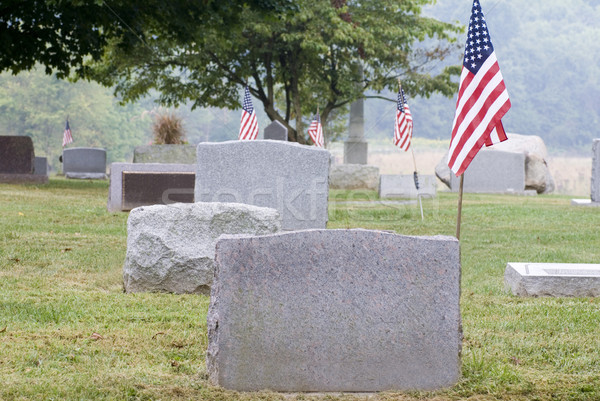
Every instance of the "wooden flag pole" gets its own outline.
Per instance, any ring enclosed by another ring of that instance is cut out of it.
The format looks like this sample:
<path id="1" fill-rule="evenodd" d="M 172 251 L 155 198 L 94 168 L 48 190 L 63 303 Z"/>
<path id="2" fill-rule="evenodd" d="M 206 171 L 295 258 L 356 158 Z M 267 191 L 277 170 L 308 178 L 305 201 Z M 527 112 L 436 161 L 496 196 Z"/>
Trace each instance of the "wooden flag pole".
<path id="1" fill-rule="evenodd" d="M 459 192 L 458 205 L 457 226 L 456 233 L 456 237 L 459 241 L 460 239 L 460 231 L 461 225 L 462 207 L 463 195 L 464 177 L 464 173 L 462 173 L 460 179 Z"/>

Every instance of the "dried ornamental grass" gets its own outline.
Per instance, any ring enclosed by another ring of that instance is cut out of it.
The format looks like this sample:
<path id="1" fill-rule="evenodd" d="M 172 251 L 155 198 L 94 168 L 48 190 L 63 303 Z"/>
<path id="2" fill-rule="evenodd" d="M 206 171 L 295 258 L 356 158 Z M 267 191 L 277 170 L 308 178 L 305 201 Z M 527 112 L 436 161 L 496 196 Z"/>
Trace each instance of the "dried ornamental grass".
<path id="1" fill-rule="evenodd" d="M 152 128 L 153 134 L 153 144 L 183 144 L 187 143 L 184 129 L 181 117 L 172 112 L 160 112 L 155 114 Z"/>

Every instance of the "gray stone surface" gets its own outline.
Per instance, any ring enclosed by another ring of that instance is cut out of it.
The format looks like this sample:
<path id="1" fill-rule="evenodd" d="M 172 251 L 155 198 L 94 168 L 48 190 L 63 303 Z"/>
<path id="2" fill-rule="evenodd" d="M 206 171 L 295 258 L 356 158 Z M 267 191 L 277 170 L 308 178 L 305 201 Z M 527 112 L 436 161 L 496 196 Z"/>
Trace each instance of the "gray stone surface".
<path id="1" fill-rule="evenodd" d="M 48 174 L 48 162 L 46 157 L 37 157 L 37 155 L 34 159 L 34 167 L 33 174 L 38 175 L 47 176 Z"/>
<path id="2" fill-rule="evenodd" d="M 34 154 L 34 148 L 32 138 L 25 136 L 0 136 L 0 174 L 7 175 L 12 174 L 19 175 L 32 174 L 33 172 Z"/>
<path id="3" fill-rule="evenodd" d="M 490 150 L 485 150 L 478 153 L 472 161 L 465 173 L 464 186 L 464 192 L 483 193 L 505 193 L 509 192 L 518 193 L 524 193 L 525 189 L 525 157 L 523 153 L 509 152 Z M 459 178 L 451 173 L 451 190 L 456 193 L 459 189 Z"/>
<path id="4" fill-rule="evenodd" d="M 67 178 L 86 179 L 106 179 L 106 161 L 107 157 L 105 149 L 85 147 L 75 147 L 63 149 L 62 159 L 63 165 L 63 172 Z"/>
<path id="5" fill-rule="evenodd" d="M 325 228 L 328 218 L 328 180 L 330 153 L 326 150 L 290 142 L 265 140 L 233 141 L 215 143 L 200 143 L 197 148 L 197 165 L 195 195 L 195 202 L 237 202 L 278 209 L 282 218 L 282 229 L 289 230 L 316 228 Z"/>
<path id="6" fill-rule="evenodd" d="M 219 236 L 223 234 L 265 234 L 279 231 L 280 227 L 279 215 L 276 210 L 240 204 L 210 203 L 181 204 L 145 206 L 134 209 L 130 212 L 127 225 L 128 232 L 126 257 L 123 271 L 124 291 L 130 292 L 208 293 L 213 279 L 214 267 L 215 245 Z"/>
<path id="7" fill-rule="evenodd" d="M 217 265 L 208 316 L 207 370 L 212 383 L 230 389 L 245 391 L 261 390 L 315 392 L 365 392 L 389 390 L 431 390 L 453 385 L 460 377 L 461 322 L 459 309 L 460 279 L 459 242 L 453 237 L 408 237 L 379 231 L 359 230 L 308 230 L 257 237 L 223 237 L 217 242 L 216 255 Z"/>
<path id="8" fill-rule="evenodd" d="M 600 264 L 578 264 L 556 263 L 517 263 L 509 262 L 505 270 L 505 287 L 515 295 L 522 296 L 578 297 L 594 297 L 600 295 Z"/>
<path id="9" fill-rule="evenodd" d="M 344 158 L 343 162 L 346 164 L 355 164 L 366 165 L 368 161 L 368 144 L 366 141 L 348 140 L 344 142 Z"/>
<path id="10" fill-rule="evenodd" d="M 419 185 L 419 190 L 417 191 L 414 180 L 414 176 L 412 175 L 381 175 L 380 177 L 379 194 L 380 198 L 387 197 L 416 198 L 419 194 L 432 197 L 436 196 L 437 181 L 435 175 L 418 175 Z"/>
<path id="11" fill-rule="evenodd" d="M 521 153 L 525 156 L 525 190 L 534 190 L 540 194 L 545 194 L 553 192 L 555 188 L 554 180 L 547 165 L 548 153 L 545 145 L 542 139 L 538 136 L 508 133 L 508 140 L 500 143 L 488 148 L 484 146 L 479 153 L 490 151 L 497 151 Z M 450 188 L 454 190 L 452 181 L 454 176 L 450 171 L 447 165 L 447 152 L 436 167 L 435 172 L 437 177 Z M 467 179 L 467 175 L 465 175 L 465 180 Z"/>
<path id="12" fill-rule="evenodd" d="M 337 165 L 331 166 L 329 176 L 329 184 L 331 189 L 359 189 L 378 190 L 379 186 L 379 168 L 373 165 L 353 164 L 339 164 Z"/>
<path id="13" fill-rule="evenodd" d="M 263 135 L 265 140 L 275 140 L 288 141 L 288 131 L 286 127 L 280 122 L 275 120 L 268 125 L 264 130 L 264 134 Z"/>
<path id="14" fill-rule="evenodd" d="M 195 173 L 196 169 L 195 164 L 179 164 L 157 163 L 112 163 L 110 166 L 110 178 L 107 208 L 109 212 L 116 212 L 130 210 L 124 206 L 123 172 L 149 172 L 175 173 L 179 172 L 184 173 Z M 184 190 L 180 188 L 165 188 L 164 199 L 164 204 L 172 203 L 169 195 L 180 193 Z M 194 188 L 190 188 L 189 190 L 193 194 Z"/>
<path id="15" fill-rule="evenodd" d="M 600 139 L 594 139 L 593 143 L 592 152 L 593 150 L 592 165 L 591 190 L 591 198 L 592 202 L 600 202 Z"/>
<path id="16" fill-rule="evenodd" d="M 139 146 L 134 149 L 133 159 L 133 163 L 158 163 L 181 164 L 196 164 L 196 145 L 188 145 L 164 144 L 162 145 L 149 145 Z"/>

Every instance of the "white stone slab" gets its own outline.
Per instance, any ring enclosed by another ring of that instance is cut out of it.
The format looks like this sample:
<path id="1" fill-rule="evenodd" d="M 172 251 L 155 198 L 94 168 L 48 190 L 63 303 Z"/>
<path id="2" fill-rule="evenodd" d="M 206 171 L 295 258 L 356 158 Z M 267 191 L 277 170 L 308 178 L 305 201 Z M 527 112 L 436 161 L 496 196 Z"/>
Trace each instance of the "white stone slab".
<path id="1" fill-rule="evenodd" d="M 600 295 L 600 264 L 579 264 L 557 263 L 520 263 L 508 262 L 505 272 L 505 287 L 511 290 L 514 295 L 523 296 L 579 297 L 594 297 Z"/>

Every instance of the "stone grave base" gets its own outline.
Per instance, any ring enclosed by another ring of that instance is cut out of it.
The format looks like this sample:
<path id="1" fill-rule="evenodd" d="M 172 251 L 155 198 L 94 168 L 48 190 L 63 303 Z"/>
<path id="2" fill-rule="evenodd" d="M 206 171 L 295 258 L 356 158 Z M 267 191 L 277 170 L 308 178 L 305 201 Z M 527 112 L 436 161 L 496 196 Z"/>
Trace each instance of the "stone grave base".
<path id="1" fill-rule="evenodd" d="M 47 175 L 27 174 L 0 174 L 0 183 L 21 184 L 23 183 L 28 184 L 46 184 L 50 181 Z"/>
<path id="2" fill-rule="evenodd" d="M 590 199 L 572 199 L 571 201 L 571 205 L 574 206 L 583 206 L 600 207 L 600 202 L 594 202 Z"/>
<path id="3" fill-rule="evenodd" d="M 557 263 L 511 263 L 507 264 L 505 271 L 505 285 L 514 295 L 523 296 L 577 297 L 594 297 L 600 295 L 600 264 L 579 264 Z"/>
<path id="4" fill-rule="evenodd" d="M 353 190 L 357 189 L 378 190 L 379 186 L 379 168 L 373 165 L 357 164 L 338 164 L 330 167 L 329 178 L 329 185 L 330 189 L 334 189 Z"/>

